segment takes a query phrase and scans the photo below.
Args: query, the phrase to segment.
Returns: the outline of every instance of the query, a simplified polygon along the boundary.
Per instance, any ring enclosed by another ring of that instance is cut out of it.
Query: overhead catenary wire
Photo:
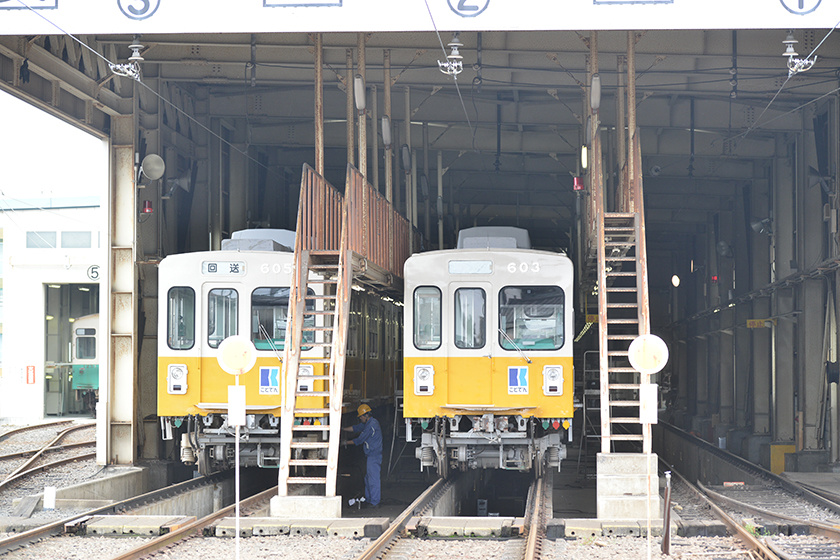
[[[457,75],[453,75],[453,81],[468,125],[474,137],[475,133],[472,125],[457,79]],[[438,39],[445,58],[448,56],[439,31],[438,31],[428,0],[424,0],[431,21]]]
[[[762,117],[767,111],[793,76],[800,72],[791,68],[787,77],[781,85],[765,108],[762,111],[758,118],[756,118],[754,124],[749,127],[746,131],[728,139],[728,140],[732,140],[740,138],[744,138],[753,130],[757,128]],[[820,42],[803,61],[808,61],[811,57],[815,57],[817,51],[820,47],[840,24],[839,20],[827,33]]]

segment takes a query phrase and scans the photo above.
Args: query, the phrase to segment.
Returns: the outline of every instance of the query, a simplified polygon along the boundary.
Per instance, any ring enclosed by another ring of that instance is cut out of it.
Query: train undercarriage
[[[204,475],[234,468],[236,464],[236,443],[235,428],[227,424],[227,414],[209,414],[205,416],[188,416],[182,424],[186,428],[181,435],[181,461],[186,464],[196,464],[200,474]],[[278,468],[280,453],[280,418],[269,414],[246,415],[246,424],[240,427],[239,448],[240,466]]]
[[[423,430],[415,453],[420,462],[421,469],[434,468],[444,477],[452,470],[491,469],[528,471],[535,470],[539,476],[546,469],[555,468],[559,471],[562,458],[566,458],[566,448],[564,440],[571,437],[571,425],[569,419],[551,419],[525,418],[521,416],[498,416],[491,413],[478,416],[462,416],[428,419],[406,419],[407,440],[412,442],[412,425],[419,425]]]

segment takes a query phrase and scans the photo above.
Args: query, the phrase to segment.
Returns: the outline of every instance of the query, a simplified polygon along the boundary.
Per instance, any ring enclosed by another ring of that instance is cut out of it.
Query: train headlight
[[[545,395],[563,395],[563,366],[559,365],[550,365],[543,368],[543,391]]]
[[[314,367],[310,364],[299,365],[298,376],[299,374],[297,392],[306,392],[313,391],[314,380],[312,377],[314,374]],[[299,376],[307,376],[303,378]]]
[[[416,365],[414,368],[414,395],[432,395],[434,392],[434,367],[427,365]]]
[[[188,369],[185,364],[169,364],[167,371],[167,389],[169,394],[185,394],[187,391],[187,377]]]

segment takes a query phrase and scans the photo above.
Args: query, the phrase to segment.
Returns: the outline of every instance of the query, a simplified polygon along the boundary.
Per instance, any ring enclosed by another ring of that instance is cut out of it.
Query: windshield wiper
[[[517,350],[521,356],[528,364],[532,363],[531,361],[518,345],[513,341],[509,335],[507,335],[505,331],[500,328],[498,330],[510,343]]]

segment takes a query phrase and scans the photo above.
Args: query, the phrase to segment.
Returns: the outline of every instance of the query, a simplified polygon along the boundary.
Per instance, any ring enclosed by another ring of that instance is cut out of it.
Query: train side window
[[[195,337],[195,291],[189,287],[172,287],[168,293],[167,334],[167,343],[170,348],[176,350],[186,350],[194,347]]]
[[[223,340],[230,336],[238,334],[238,292],[233,289],[212,289],[208,295],[208,343],[210,347],[217,348]]]
[[[499,343],[503,349],[512,351],[523,350],[559,350],[564,344],[564,324],[565,294],[559,286],[508,286],[499,291],[499,324],[500,328]]]
[[[91,360],[96,358],[96,329],[90,328],[80,328],[75,330],[76,338],[75,358],[82,360]]]
[[[253,291],[251,297],[251,338],[257,350],[284,350],[288,313],[290,287],[260,287]],[[303,331],[303,343],[314,341],[314,331]],[[304,326],[311,327],[315,325],[314,316],[304,317]],[[306,304],[309,311],[314,310],[314,301],[308,300]],[[314,292],[310,287],[309,294],[313,296]]]
[[[486,295],[484,290],[480,288],[460,288],[455,291],[455,344],[458,349],[476,349],[484,347],[486,340]]]
[[[441,344],[441,326],[442,322],[441,309],[441,291],[436,287],[426,286],[417,288],[414,293],[414,344],[417,349],[424,350],[433,350],[439,348]]]

